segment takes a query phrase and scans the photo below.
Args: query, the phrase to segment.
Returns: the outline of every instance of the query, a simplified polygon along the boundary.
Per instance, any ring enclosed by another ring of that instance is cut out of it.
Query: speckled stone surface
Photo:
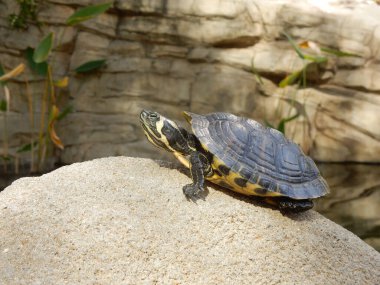
[[[121,157],[113,157],[70,165],[38,178],[22,178],[0,193],[0,284],[330,284],[380,284],[380,254],[351,233],[313,211],[287,217],[273,209],[264,207],[245,198],[208,187],[209,191],[205,201],[188,202],[182,194],[182,186],[190,181],[188,177],[177,170],[164,167],[152,160]]]

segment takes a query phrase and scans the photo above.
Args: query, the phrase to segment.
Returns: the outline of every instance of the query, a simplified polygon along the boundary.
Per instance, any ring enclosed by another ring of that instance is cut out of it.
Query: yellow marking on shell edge
[[[206,177],[206,179],[220,186],[225,187],[224,183],[229,185],[229,189],[242,194],[250,196],[273,197],[284,196],[280,193],[276,192],[271,192],[269,191],[264,194],[258,193],[254,190],[263,188],[260,185],[247,182],[246,186],[244,187],[239,186],[235,181],[236,178],[242,178],[241,174],[230,171],[228,175],[223,175],[222,173],[222,178],[216,174],[210,177]],[[220,165],[224,165],[224,163],[215,157],[214,158],[212,164],[212,168],[219,171],[218,168]]]
[[[191,124],[192,117],[191,116],[188,112],[184,111],[182,113],[185,118],[187,121],[187,122]]]

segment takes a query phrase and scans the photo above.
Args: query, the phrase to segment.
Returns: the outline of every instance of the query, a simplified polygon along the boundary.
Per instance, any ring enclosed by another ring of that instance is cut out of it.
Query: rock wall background
[[[313,1],[201,0],[156,0],[114,1],[113,8],[106,13],[82,24],[79,28],[65,27],[64,22],[78,7],[99,2],[87,0],[45,0],[38,15],[42,27],[30,26],[26,32],[10,29],[7,16],[18,9],[14,0],[5,0],[0,3],[0,61],[7,70],[24,61],[22,53],[28,46],[34,47],[51,29],[62,36],[60,49],[56,52],[54,64],[57,76],[63,76],[88,60],[107,58],[107,65],[99,72],[84,76],[74,76],[67,91],[75,111],[60,123],[59,134],[65,146],[60,158],[65,163],[112,155],[125,155],[161,158],[168,155],[155,149],[146,141],[139,125],[138,115],[142,108],[153,109],[181,121],[181,110],[203,113],[218,111],[226,111],[254,118],[259,121],[277,122],[282,118],[295,113],[290,103],[291,99],[304,114],[286,125],[287,136],[296,140],[314,158],[321,161],[341,161],[380,162],[380,6],[368,1],[358,1],[353,4],[320,3]],[[357,54],[357,57],[329,57],[329,62],[308,74],[309,83],[307,88],[298,90],[292,87],[279,88],[278,83],[287,75],[302,68],[304,64],[283,34],[287,32],[298,42],[308,40],[323,46]],[[26,73],[9,83],[12,94],[11,113],[9,119],[11,148],[16,148],[26,141],[30,132],[38,132],[28,124],[27,106],[25,92],[25,80],[28,79],[38,118],[40,94],[45,82]],[[252,66],[261,77],[261,84],[253,71]]]

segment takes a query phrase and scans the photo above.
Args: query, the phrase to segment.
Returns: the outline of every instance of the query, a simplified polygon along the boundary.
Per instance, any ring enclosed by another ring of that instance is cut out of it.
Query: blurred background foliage
[[[14,164],[13,170],[16,175],[19,171],[19,154],[26,152],[30,153],[30,173],[39,173],[50,170],[54,167],[55,153],[54,148],[63,149],[64,145],[57,133],[55,128],[55,124],[67,116],[74,109],[69,105],[65,106],[61,97],[67,95],[60,91],[68,86],[71,74],[69,73],[59,79],[54,73],[52,62],[54,61],[54,54],[53,47],[55,32],[50,32],[34,47],[28,47],[25,51],[24,55],[27,62],[31,77],[36,76],[42,77],[45,82],[45,89],[41,91],[41,109],[39,121],[39,131],[37,137],[32,131],[29,143],[19,146],[14,153],[9,152],[8,143],[8,129],[7,118],[12,97],[6,82],[13,77],[17,76],[25,70],[24,64],[20,64],[11,71],[5,74],[4,68],[0,65],[1,83],[4,89],[5,96],[1,101],[1,110],[3,113],[4,134],[3,135],[3,152],[1,156],[3,163],[4,172],[8,172],[8,166],[13,160]],[[9,23],[12,28],[17,29],[27,29],[29,24],[42,25],[37,19],[38,5],[42,5],[44,1],[22,0],[18,0],[19,6],[19,14],[9,14]],[[92,5],[79,9],[66,20],[66,26],[73,26],[90,19],[108,10],[112,6],[112,2],[103,4]],[[85,73],[92,72],[102,67],[105,63],[106,59],[97,59],[85,63],[75,68],[74,73]],[[26,84],[25,93],[28,99],[29,122],[31,129],[35,129],[35,121],[33,108],[34,104],[28,84]],[[54,48],[59,51],[61,38],[65,31],[58,35],[58,42]],[[51,164],[46,165],[47,162]]]

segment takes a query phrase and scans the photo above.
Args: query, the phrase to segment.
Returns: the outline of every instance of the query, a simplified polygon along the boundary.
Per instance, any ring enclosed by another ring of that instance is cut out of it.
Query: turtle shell
[[[190,113],[185,113],[192,126],[193,133],[199,140],[203,148],[214,156],[214,160],[219,161],[219,169],[227,176],[230,172],[247,184],[258,186],[262,196],[284,196],[296,199],[307,199],[321,197],[328,193],[329,189],[326,181],[322,178],[316,165],[310,157],[306,156],[298,145],[288,139],[280,132],[274,129],[265,127],[253,120],[226,113],[213,113],[204,116]]]

